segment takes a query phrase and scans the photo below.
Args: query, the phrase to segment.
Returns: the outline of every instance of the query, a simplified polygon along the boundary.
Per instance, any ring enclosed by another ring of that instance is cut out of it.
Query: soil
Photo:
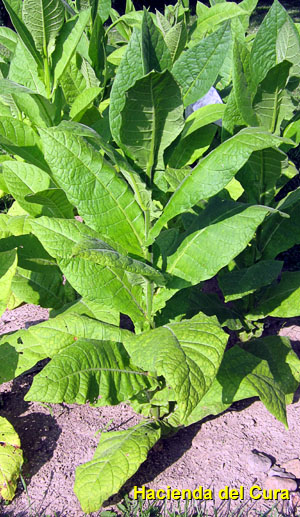
[[[274,505],[274,501],[249,500],[249,488],[255,484],[261,486],[262,479],[253,473],[248,465],[247,460],[251,451],[256,450],[266,454],[279,464],[300,456],[300,437],[299,428],[300,402],[296,395],[295,402],[287,408],[289,426],[288,430],[267,411],[261,402],[255,399],[236,404],[217,418],[208,418],[179,432],[173,437],[159,442],[150,453],[148,459],[126,485],[123,491],[106,504],[106,509],[115,508],[114,504],[121,500],[124,492],[132,492],[134,486],[157,489],[170,487],[179,489],[186,488],[194,489],[200,486],[213,490],[215,497],[214,505],[220,509],[218,515],[229,515],[229,502],[218,500],[218,491],[226,486],[233,488],[244,486],[246,498],[242,501],[231,501],[231,508],[236,510],[242,506],[242,515],[256,515],[258,511],[266,511]],[[85,516],[73,491],[75,470],[78,465],[91,459],[99,440],[98,431],[125,429],[137,423],[139,419],[128,406],[122,404],[112,408],[92,408],[88,406],[68,405],[45,405],[24,401],[24,397],[30,386],[37,369],[43,367],[43,362],[32,371],[0,387],[0,407],[1,415],[8,418],[20,436],[26,462],[23,469],[23,476],[27,489],[27,495],[21,481],[14,501],[7,506],[0,505],[0,516],[5,517],[49,516],[54,517],[81,517]],[[34,306],[26,305],[12,311],[7,311],[1,318],[0,333],[5,333],[35,324],[48,317],[48,310]],[[270,319],[268,333],[289,336],[296,351],[300,352],[300,317],[286,321]],[[293,506],[291,500],[283,511],[292,516]],[[212,502],[207,500],[208,515],[212,515]],[[93,517],[101,514],[97,512],[89,515]]]

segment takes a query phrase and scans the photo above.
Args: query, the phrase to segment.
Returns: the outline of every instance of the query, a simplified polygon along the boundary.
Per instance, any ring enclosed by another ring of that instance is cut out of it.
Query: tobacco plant
[[[285,184],[298,173],[286,152],[299,143],[298,86],[300,75],[300,42],[297,28],[277,0],[270,9],[257,34],[247,34],[249,19],[257,1],[245,0],[239,3],[213,2],[211,8],[197,2],[197,16],[191,18],[187,2],[165,7],[165,14],[136,11],[130,1],[121,18],[107,1],[89,2],[49,0],[3,0],[17,32],[0,27],[0,108],[0,144],[5,152],[1,157],[1,189],[15,199],[7,214],[0,215],[1,241],[1,310],[29,302],[51,308],[50,320],[3,337],[0,346],[0,378],[3,383],[31,369],[40,359],[51,359],[35,378],[25,400],[52,403],[74,403],[98,406],[128,403],[142,416],[139,424],[127,430],[103,433],[93,459],[77,468],[74,489],[85,512],[95,511],[134,474],[158,439],[211,414],[219,414],[236,401],[257,395],[275,417],[286,425],[286,403],[291,403],[300,378],[300,364],[287,338],[261,336],[265,316],[299,317],[300,271],[288,271],[277,255],[300,243],[299,218],[299,189],[289,191]],[[215,86],[224,102],[197,108],[197,101]],[[226,348],[229,332],[236,334],[235,345]],[[209,280],[218,281],[217,293],[209,291]],[[131,331],[123,326],[124,314],[131,321]]]

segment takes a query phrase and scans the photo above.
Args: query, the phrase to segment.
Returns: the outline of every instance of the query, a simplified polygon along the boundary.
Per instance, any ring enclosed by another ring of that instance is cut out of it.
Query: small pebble
[[[272,465],[272,462],[270,458],[264,454],[259,452],[251,452],[248,457],[247,460],[248,466],[251,470],[251,472],[256,473],[264,473],[268,471]]]
[[[271,467],[267,474],[269,478],[270,477],[273,477],[278,476],[276,477],[286,478],[295,479],[295,478],[294,474],[287,472],[286,471],[284,468],[277,466],[279,465],[273,465],[275,466]]]
[[[294,458],[296,459],[292,459],[282,464],[282,466],[286,471],[291,473],[294,474],[297,479],[300,479],[300,459],[298,458]]]
[[[276,476],[272,477],[267,477],[265,481],[264,482],[264,488],[270,490],[288,490],[292,492],[297,490],[297,483],[294,479],[284,478],[283,478]]]

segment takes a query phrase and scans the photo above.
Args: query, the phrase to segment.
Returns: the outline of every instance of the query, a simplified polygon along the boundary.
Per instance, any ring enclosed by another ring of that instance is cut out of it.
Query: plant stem
[[[47,51],[44,58],[44,70],[45,74],[44,74],[47,97],[50,98],[51,96],[51,91],[50,76],[50,72],[48,58]]]
[[[146,309],[147,317],[150,327],[150,328],[154,328],[154,324],[152,318],[152,313],[153,291],[153,283],[149,280],[147,278],[146,283]],[[150,210],[149,208],[145,210],[145,240],[147,240],[151,224],[150,217]],[[149,247],[146,252],[146,259],[152,264],[153,259],[151,251]]]

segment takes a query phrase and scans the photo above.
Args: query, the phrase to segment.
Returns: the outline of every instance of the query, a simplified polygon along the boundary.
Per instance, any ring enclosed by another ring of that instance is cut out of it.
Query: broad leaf
[[[285,402],[285,393],[278,381],[278,375],[274,374],[270,364],[262,358],[246,351],[236,345],[225,353],[224,357],[216,378],[211,388],[191,414],[188,420],[189,424],[199,420],[210,414],[216,414],[221,412],[228,408],[233,402],[258,395],[267,408],[273,415],[287,426]],[[251,346],[248,351],[252,351]]]
[[[155,238],[166,223],[175,216],[190,208],[202,199],[211,197],[223,189],[246,162],[253,151],[274,146],[278,146],[282,143],[281,139],[255,128],[248,128],[241,131],[237,134],[220,145],[201,161],[183,181],[179,187],[175,192],[164,209],[163,213],[151,230],[149,236],[149,242]]]
[[[12,81],[16,82],[41,95],[46,96],[46,90],[45,86],[43,82],[40,78],[38,72],[38,68],[36,63],[34,59],[26,47],[19,41],[17,44],[15,52],[12,60],[10,64],[8,78]]]
[[[247,47],[237,40],[236,39],[233,50],[233,87],[237,106],[246,124],[250,126],[258,126],[258,119],[253,109],[252,104],[254,96],[256,92],[250,72],[249,65],[250,56]]]
[[[44,145],[45,157],[50,166],[54,176],[60,186],[65,192],[70,202],[77,207],[79,215],[84,218],[85,222],[102,234],[105,241],[107,237],[120,245],[130,252],[143,255],[142,249],[144,236],[144,220],[142,211],[136,202],[133,194],[126,182],[118,175],[113,167],[97,152],[81,138],[68,132],[53,128],[41,131],[41,137]]]
[[[171,323],[142,334],[138,335],[134,341],[124,342],[126,348],[135,364],[145,369],[165,377],[167,384],[174,390],[183,424],[191,412],[197,405],[209,388],[219,368],[228,337],[217,323],[215,318],[210,318],[201,313],[189,320],[184,320],[178,323]]]
[[[37,166],[44,170],[49,171],[49,168],[40,149],[39,143],[39,139],[35,132],[25,123],[10,117],[4,117],[0,116],[0,145],[10,154],[17,155],[24,159],[24,160]]]
[[[128,314],[136,322],[143,321],[145,314],[141,304],[142,291],[140,285],[133,286],[127,276],[125,271],[106,265],[98,265],[81,258],[73,257],[74,246],[78,245],[84,238],[99,239],[99,235],[85,225],[77,221],[41,217],[31,222],[33,230],[50,254],[56,258],[60,267],[72,286],[85,298],[103,305],[107,308]]]
[[[299,315],[300,299],[300,272],[283,272],[279,283],[271,286],[267,289],[264,295],[260,300],[258,306],[253,309],[247,316],[248,319],[259,319],[269,315],[274,317],[287,318],[294,317]]]
[[[196,28],[192,35],[191,44],[194,44],[195,41],[202,39],[203,35],[209,31],[214,30],[222,23],[235,17],[247,15],[247,11],[240,7],[241,6],[231,2],[227,3],[222,1],[222,4],[217,4],[208,9],[201,9],[201,13],[197,12],[198,16]],[[200,4],[200,3],[197,3],[197,7]],[[201,3],[201,7],[204,5]]]
[[[167,71],[163,73],[153,72],[139,80],[127,91],[125,104],[121,114],[121,120],[120,135],[123,147],[128,153],[141,167],[145,169],[150,178],[152,169],[164,169],[163,152],[175,139],[181,131],[184,125],[183,112],[180,90],[170,73]],[[164,94],[168,90],[168,97]],[[138,117],[136,112],[141,113]]]
[[[4,5],[18,34],[36,62],[39,68],[43,68],[43,62],[40,54],[37,50],[32,36],[26,26],[23,22],[21,17],[21,13],[16,10],[13,0],[3,0]]]
[[[48,48],[49,44],[53,43],[64,22],[64,8],[62,4],[59,0],[24,0],[23,3],[22,15],[24,23],[31,34],[34,40],[37,50],[45,56],[48,56]]]
[[[172,68],[172,59],[170,53],[163,36],[146,9],[144,9],[143,16],[141,38],[143,66],[145,75],[152,71],[162,72],[166,69]]]
[[[70,115],[71,119],[75,121],[79,121],[82,117],[86,111],[91,106],[93,102],[101,92],[101,88],[97,87],[93,87],[84,90],[75,100],[71,107],[70,111]]]
[[[17,489],[18,480],[23,462],[23,454],[19,437],[13,427],[6,418],[0,416],[0,497],[7,501],[11,501],[13,498]]]
[[[151,387],[151,378],[147,373],[133,365],[122,343],[114,343],[110,341],[96,341],[80,339],[75,343],[65,348],[51,360],[49,364],[34,379],[32,387],[26,396],[26,400],[60,403],[60,402],[83,404],[88,402],[94,406],[115,405],[128,400],[135,394]]]
[[[249,294],[259,289],[272,283],[279,275],[283,265],[283,262],[272,260],[268,260],[264,261],[261,261],[248,268],[226,272],[219,277],[218,281],[223,293],[226,302],[240,298]]]
[[[76,476],[74,490],[80,502],[84,512],[88,512],[97,511],[105,500],[112,494],[118,492],[127,479],[131,477],[138,469],[141,464],[146,460],[148,452],[159,439],[161,434],[159,423],[147,422],[138,425],[127,430],[103,433],[96,451],[92,460],[85,464],[79,466],[76,471]]]
[[[168,48],[173,62],[177,60],[181,53],[184,49],[187,41],[187,32],[185,24],[182,22],[176,24],[166,33],[165,38],[165,42]]]
[[[106,243],[98,239],[85,239],[73,248],[73,256],[85,259],[99,265],[106,265],[145,277],[159,285],[163,285],[166,283],[166,279],[162,273],[151,266],[145,263],[119,253]]]
[[[67,68],[79,42],[90,16],[90,9],[82,11],[78,16],[67,21],[64,25],[57,39],[55,50],[52,56],[52,60],[54,72],[54,82],[53,89],[57,87],[58,82]]]
[[[224,24],[219,30],[201,41],[196,45],[190,49],[182,53],[173,66],[172,73],[175,79],[182,89],[184,106],[187,106],[206,94],[215,81],[219,72],[221,66],[228,51],[231,37],[230,28],[229,24]]]
[[[231,201],[210,203],[207,210],[200,214],[188,230],[176,252],[169,256],[167,262],[167,272],[176,277],[170,284],[171,287],[185,287],[184,283],[179,278],[193,285],[199,282],[213,277],[221,268],[225,266],[244,249],[253,237],[257,228],[267,214],[269,208],[262,206],[251,206]]]
[[[25,201],[29,203],[43,205],[43,213],[56,217],[72,219],[74,215],[74,208],[69,202],[63,190],[58,188],[49,188],[42,191],[39,191],[35,193],[25,195]]]

